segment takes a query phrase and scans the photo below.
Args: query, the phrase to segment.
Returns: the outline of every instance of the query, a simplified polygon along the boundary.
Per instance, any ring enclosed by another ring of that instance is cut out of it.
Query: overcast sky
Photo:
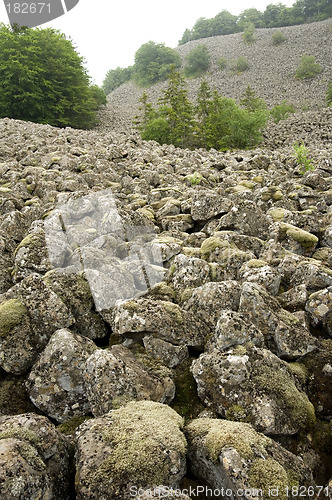
[[[77,6],[68,13],[49,23],[42,25],[43,28],[50,27],[60,30],[72,39],[78,51],[85,59],[89,74],[97,84],[101,85],[107,71],[119,67],[126,67],[133,64],[136,50],[143,44],[151,40],[158,43],[164,43],[172,48],[176,47],[186,28],[191,28],[199,17],[212,18],[224,8],[236,15],[248,8],[254,7],[264,12],[266,5],[273,3],[278,3],[278,0],[235,0],[231,2],[221,2],[217,0],[166,0],[162,1],[150,0],[80,0]],[[0,0],[0,22],[8,23],[8,19],[4,5]],[[283,5],[292,6],[295,0],[282,0]]]

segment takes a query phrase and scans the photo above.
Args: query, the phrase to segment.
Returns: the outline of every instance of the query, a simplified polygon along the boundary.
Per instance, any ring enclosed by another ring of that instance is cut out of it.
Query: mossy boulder
[[[27,316],[27,309],[22,302],[16,299],[11,299],[0,304],[0,338],[6,338],[11,332],[14,328],[20,325]]]
[[[169,487],[178,487],[186,469],[186,440],[182,432],[183,420],[176,412],[166,405],[149,401],[142,401],[129,404],[102,417],[88,421],[79,427],[77,434],[76,469],[76,499],[83,500],[102,498],[116,498],[120,500],[129,498],[131,487],[146,488],[162,484]]]
[[[269,435],[293,435],[304,429],[309,429],[315,424],[315,411],[306,394],[297,388],[296,379],[286,363],[267,350],[258,348],[238,346],[223,353],[216,349],[201,355],[197,360],[193,362],[192,369],[197,385],[198,394],[202,401],[223,417],[227,417],[233,405],[240,405],[242,409],[241,418],[244,422],[249,422],[259,431]]]
[[[209,487],[226,491],[227,497],[239,500],[244,497],[242,493],[246,491],[249,498],[259,498],[263,500],[269,500],[273,488],[275,497],[281,500],[287,500],[287,487],[298,486],[308,486],[312,484],[310,472],[301,459],[286,450],[279,444],[267,437],[255,431],[251,425],[246,423],[207,418],[198,418],[187,425],[185,431],[188,442],[188,455],[191,472],[197,477],[207,482]]]

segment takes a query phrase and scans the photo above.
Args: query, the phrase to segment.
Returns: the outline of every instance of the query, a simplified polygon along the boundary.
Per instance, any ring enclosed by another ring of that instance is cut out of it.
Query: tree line
[[[186,29],[182,37],[179,41],[179,45],[187,43],[188,41],[215,36],[231,34],[243,31],[250,22],[257,28],[268,28],[290,26],[328,19],[332,16],[332,5],[331,0],[297,0],[292,7],[288,7],[281,3],[267,5],[266,10],[262,12],[255,8],[250,8],[243,11],[239,16],[233,15],[228,10],[223,10],[214,17],[210,19],[206,19],[202,17],[198,19],[192,29]]]

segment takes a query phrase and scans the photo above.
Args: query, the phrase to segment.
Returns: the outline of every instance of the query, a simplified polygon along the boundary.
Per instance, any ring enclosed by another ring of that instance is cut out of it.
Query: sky
[[[172,48],[176,47],[186,28],[191,28],[199,17],[211,18],[224,9],[236,15],[248,8],[254,7],[263,12],[269,3],[278,3],[278,0],[234,0],[228,3],[215,0],[165,0],[161,1],[151,0],[80,0],[76,7],[64,15],[48,23],[42,24],[42,28],[52,27],[59,30],[72,39],[73,43],[80,55],[84,57],[89,75],[94,83],[101,85],[108,70],[118,67],[126,67],[133,64],[135,53],[141,45],[151,40],[157,43],[164,43]],[[5,7],[5,2],[0,1],[0,21],[8,25],[8,19]],[[282,0],[283,5],[292,6],[295,0]]]

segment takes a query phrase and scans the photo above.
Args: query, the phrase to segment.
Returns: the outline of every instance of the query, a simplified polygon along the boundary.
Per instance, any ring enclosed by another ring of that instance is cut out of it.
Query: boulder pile
[[[0,121],[0,497],[6,500],[40,498],[88,500],[93,499],[214,498],[207,492],[213,490],[216,498],[267,500],[273,497],[332,498],[332,208],[331,111],[316,112],[309,134],[292,120],[284,128],[298,127],[296,134],[285,140],[282,125],[267,133],[263,147],[250,151],[181,150],[172,146],[142,141],[136,134],[65,129],[6,119]],[[314,169],[304,172],[295,157],[291,144],[301,137],[305,140]]]

